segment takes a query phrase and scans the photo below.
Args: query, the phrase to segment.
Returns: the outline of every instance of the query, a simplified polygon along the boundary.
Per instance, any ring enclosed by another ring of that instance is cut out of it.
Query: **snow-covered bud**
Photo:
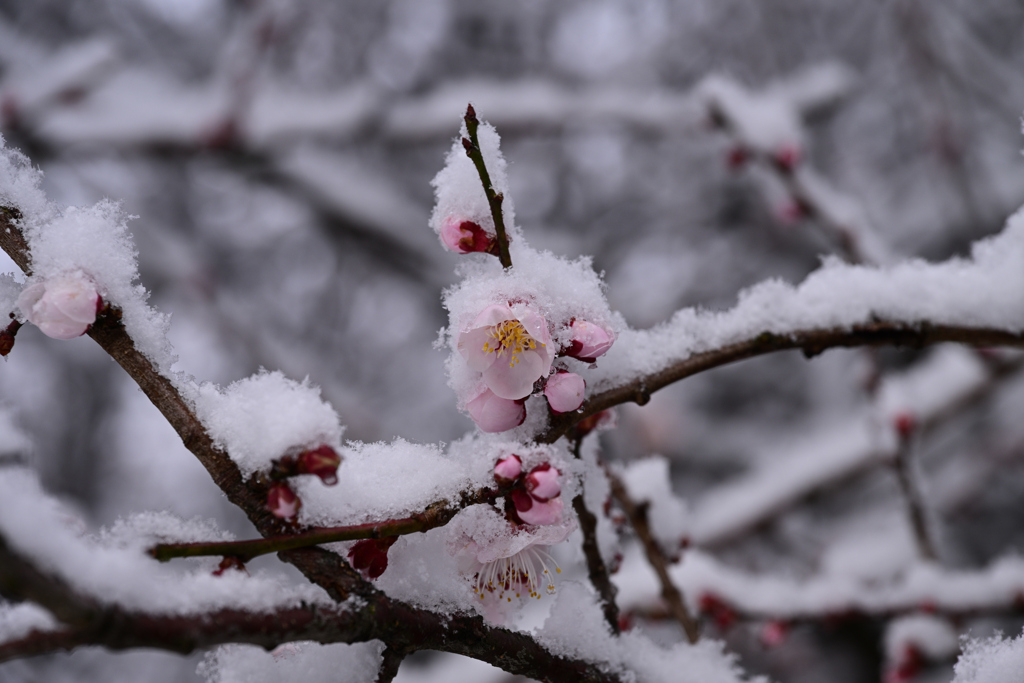
[[[22,291],[18,299],[18,305],[24,315],[46,335],[58,339],[69,339],[83,335],[94,321],[101,305],[101,300],[94,283],[80,271],[76,271],[30,286]]]
[[[557,414],[574,411],[582,405],[585,393],[585,382],[582,377],[574,373],[561,371],[548,378],[543,391],[552,411]]]
[[[319,477],[325,485],[332,486],[338,482],[337,471],[342,459],[331,446],[322,445],[317,448],[305,451],[297,456],[297,469],[299,474],[313,474]]]
[[[570,347],[564,352],[569,356],[585,362],[593,362],[599,357],[608,351],[614,342],[614,337],[608,330],[596,324],[584,320],[576,319],[570,324],[573,336]]]
[[[560,472],[547,462],[532,469],[524,480],[527,491],[536,501],[545,502],[560,495],[561,488],[559,480]]]
[[[483,432],[494,433],[506,431],[522,424],[525,420],[526,412],[523,400],[510,400],[496,396],[490,389],[486,389],[466,405],[469,415]]]
[[[518,490],[513,492],[513,499],[518,517],[525,523],[539,526],[556,524],[561,522],[563,506],[562,497],[557,497],[547,501],[540,501],[524,492]]]
[[[476,252],[492,253],[496,244],[496,237],[487,233],[480,225],[475,222],[454,217],[449,217],[443,222],[440,233],[441,240],[445,247],[458,254],[464,254]]]
[[[520,476],[522,470],[520,458],[516,455],[512,454],[498,461],[494,468],[494,478],[500,484],[505,484],[510,483],[515,480]]]
[[[359,541],[352,546],[347,555],[352,566],[371,579],[375,579],[382,575],[388,566],[388,550],[397,540],[397,535],[378,539],[370,539]]]
[[[281,519],[290,521],[296,518],[301,507],[301,500],[287,484],[283,482],[276,482],[270,486],[268,491],[267,506],[273,515]]]

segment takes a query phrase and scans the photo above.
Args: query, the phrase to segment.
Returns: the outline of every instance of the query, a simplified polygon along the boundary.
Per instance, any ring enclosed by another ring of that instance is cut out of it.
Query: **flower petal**
[[[536,350],[523,351],[518,357],[518,362],[511,364],[507,354],[503,355],[483,372],[483,379],[490,390],[497,396],[507,399],[522,399],[532,394],[534,382],[542,376],[550,365],[542,354]]]

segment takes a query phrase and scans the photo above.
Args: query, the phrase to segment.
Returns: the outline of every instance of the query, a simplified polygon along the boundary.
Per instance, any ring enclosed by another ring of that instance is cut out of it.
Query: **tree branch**
[[[637,504],[631,499],[623,482],[609,470],[605,470],[611,485],[612,494],[628,517],[644,548],[648,561],[657,574],[661,587],[661,595],[670,613],[681,625],[690,643],[696,643],[700,637],[698,624],[687,608],[684,597],[668,573],[669,560],[665,556],[651,531],[647,517],[647,503]]]
[[[182,557],[215,556],[235,557],[244,563],[260,555],[335,542],[396,536],[422,532],[445,525],[463,509],[471,505],[483,503],[493,503],[511,490],[512,484],[495,488],[486,487],[463,493],[458,503],[453,504],[448,501],[439,501],[427,507],[424,511],[404,518],[347,526],[315,528],[301,533],[273,536],[253,540],[218,542],[173,543],[159,544],[150,549],[150,555],[161,561]]]
[[[492,216],[495,227],[498,249],[498,256],[503,268],[512,268],[508,245],[508,239],[503,219],[502,205],[503,201],[503,194],[495,192],[484,161],[477,134],[479,123],[471,103],[467,108],[464,120],[469,134],[469,139],[463,138],[462,143],[468,156],[474,164],[479,174]]]
[[[801,349],[808,358],[832,348],[888,345],[918,348],[944,342],[955,342],[977,347],[1024,347],[1024,334],[989,328],[975,328],[951,325],[938,325],[925,322],[875,321],[845,328],[824,328],[795,331],[787,335],[763,333],[752,338],[689,356],[662,369],[621,385],[593,394],[582,406],[580,410],[551,417],[549,427],[535,438],[538,443],[554,443],[580,421],[606,409],[629,402],[645,405],[649,400],[651,393],[693,375],[738,361],[785,350]]]

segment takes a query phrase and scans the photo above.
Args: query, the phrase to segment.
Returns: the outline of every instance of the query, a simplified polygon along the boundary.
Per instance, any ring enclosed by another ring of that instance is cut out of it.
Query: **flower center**
[[[509,366],[514,367],[519,361],[519,355],[529,349],[536,349],[537,341],[529,335],[522,323],[516,320],[507,320],[491,328],[489,333],[492,340],[485,343],[482,350],[486,353],[509,354]]]
[[[552,572],[560,574],[561,570],[548,552],[535,547],[529,547],[509,557],[501,558],[489,563],[482,567],[477,576],[476,593],[483,600],[486,592],[493,593],[497,592],[499,600],[508,594],[507,601],[511,603],[511,593],[515,592],[515,597],[519,598],[522,590],[528,592],[530,597],[540,599],[540,586],[544,583],[546,592],[550,594],[555,591]]]

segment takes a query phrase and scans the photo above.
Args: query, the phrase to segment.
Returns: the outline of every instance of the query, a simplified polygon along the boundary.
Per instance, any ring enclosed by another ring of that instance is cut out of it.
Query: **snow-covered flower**
[[[58,339],[70,339],[83,335],[95,321],[101,300],[94,282],[79,270],[77,270],[27,287],[21,293],[18,299],[18,305],[24,315],[46,335]]]
[[[556,414],[574,411],[582,405],[585,393],[585,381],[577,374],[562,371],[552,375],[545,384],[544,393],[551,409]]]
[[[572,518],[558,525],[525,528],[507,522],[493,509],[481,507],[464,511],[459,524],[454,525],[455,540],[449,544],[451,551],[458,557],[462,573],[475,578],[474,587],[477,596],[489,607],[488,602],[510,603],[513,598],[529,597],[540,598],[542,592],[553,593],[555,589],[555,576],[562,571],[546,549],[565,540],[577,526]]]
[[[466,407],[471,417],[483,432],[494,433],[506,431],[522,424],[525,419],[526,413],[524,404],[522,400],[511,400],[498,397],[489,389],[485,389],[477,397],[467,403]]]
[[[480,225],[474,222],[456,217],[449,217],[441,224],[440,237],[445,247],[458,254],[464,254],[476,252],[491,253],[495,247],[496,237],[487,233]]]
[[[614,342],[614,337],[611,332],[599,325],[585,320],[576,319],[571,323],[572,339],[571,346],[564,352],[569,356],[587,362],[593,363],[596,359],[608,351]]]
[[[534,382],[549,373],[554,357],[554,348],[545,318],[525,305],[520,306],[517,314],[507,305],[495,304],[487,307],[479,314],[470,327],[459,335],[458,348],[470,369],[482,373],[484,383],[497,397],[513,400],[526,398],[532,393]]]

